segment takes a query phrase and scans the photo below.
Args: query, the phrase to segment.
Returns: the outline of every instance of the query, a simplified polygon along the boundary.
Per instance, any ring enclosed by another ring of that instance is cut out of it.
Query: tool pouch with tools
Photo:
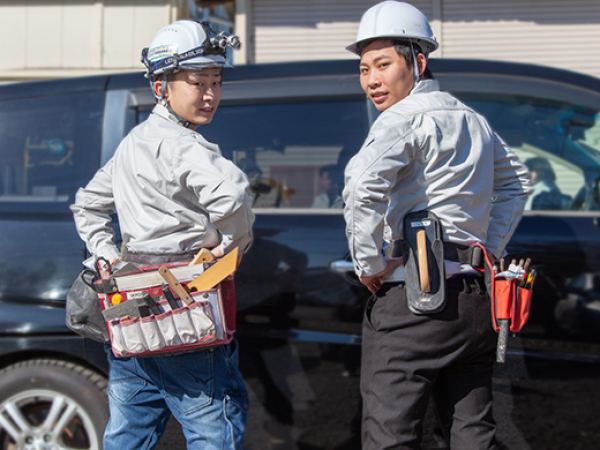
[[[517,272],[502,271],[498,274],[491,264],[482,245],[476,244],[482,249],[485,256],[485,278],[491,302],[492,325],[498,334],[497,353],[497,362],[504,363],[507,347],[508,331],[519,332],[529,319],[532,295],[532,289],[535,276],[535,270],[530,271],[524,270],[524,275]]]
[[[231,342],[236,327],[235,318],[235,291],[232,272],[214,286],[205,290],[197,291],[187,288],[211,269],[210,263],[191,265],[187,263],[170,263],[159,266],[142,267],[134,274],[121,276],[115,275],[97,281],[100,303],[114,355],[118,357],[141,356],[152,356],[195,351]]]
[[[409,309],[415,314],[432,314],[441,311],[445,305],[445,277],[443,233],[439,219],[430,211],[418,211],[407,214],[404,219],[403,255],[405,268],[405,277],[408,305]]]
[[[495,301],[493,302],[492,313],[493,324],[497,332],[500,328],[498,321],[502,319],[509,320],[510,323],[509,330],[513,332],[519,332],[528,320],[531,306],[532,290],[520,285],[520,281],[516,279],[509,280],[501,278],[495,280]]]

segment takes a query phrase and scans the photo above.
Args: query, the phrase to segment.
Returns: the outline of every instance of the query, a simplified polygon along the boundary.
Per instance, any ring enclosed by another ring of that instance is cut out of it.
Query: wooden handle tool
[[[418,258],[419,270],[420,281],[421,287],[421,291],[425,293],[430,293],[430,287],[427,258],[426,235],[425,230],[421,229],[416,233],[417,241]]]
[[[213,254],[208,249],[204,248],[203,248],[194,256],[193,260],[189,263],[190,267],[192,265],[213,261],[215,259]]]
[[[180,298],[187,306],[194,302],[186,288],[182,285],[180,283],[170,270],[166,266],[162,266],[158,269],[158,273],[162,276],[169,286]]]
[[[238,258],[238,249],[237,247],[211,266],[199,276],[187,285],[188,289],[200,292],[208,290],[214,287],[229,275],[233,273],[237,268]]]

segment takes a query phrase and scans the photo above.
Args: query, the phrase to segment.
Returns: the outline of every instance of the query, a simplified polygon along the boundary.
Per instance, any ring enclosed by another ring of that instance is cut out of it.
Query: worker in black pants
[[[448,433],[448,418],[441,416],[442,411],[453,411],[454,421],[452,426],[461,430],[451,439],[452,448],[461,449],[488,448],[479,443],[491,441],[494,435],[494,424],[492,413],[491,376],[495,347],[495,333],[490,324],[490,302],[481,279],[469,276],[457,276],[447,281],[447,302],[443,311],[430,315],[415,315],[407,307],[405,283],[386,283],[370,300],[367,307],[363,329],[361,388],[363,395],[363,428],[369,430],[369,439],[376,448],[417,448],[421,437],[421,426],[431,394],[437,405],[444,433]],[[395,447],[395,442],[406,442],[408,447]],[[414,408],[402,408],[411,403]]]
[[[347,237],[355,271],[362,283],[373,293],[364,315],[361,381],[363,403],[362,450],[419,449],[422,436],[422,424],[429,398],[433,398],[448,447],[455,449],[496,449],[492,402],[492,373],[495,335],[491,324],[490,303],[481,271],[485,251],[492,265],[502,254],[519,221],[532,184],[528,171],[508,146],[497,136],[483,117],[440,88],[427,66],[427,56],[439,46],[423,13],[407,3],[385,1],[370,8],[361,19],[356,42],[346,49],[360,56],[360,85],[380,113],[362,146],[345,168],[344,210]]]

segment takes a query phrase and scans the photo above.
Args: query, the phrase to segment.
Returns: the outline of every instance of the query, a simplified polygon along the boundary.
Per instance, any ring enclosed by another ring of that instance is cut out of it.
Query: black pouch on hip
[[[444,308],[446,302],[445,291],[445,275],[443,237],[443,231],[439,219],[430,211],[418,211],[407,214],[404,219],[403,255],[405,268],[405,279],[409,309],[415,314],[431,314],[439,312]]]

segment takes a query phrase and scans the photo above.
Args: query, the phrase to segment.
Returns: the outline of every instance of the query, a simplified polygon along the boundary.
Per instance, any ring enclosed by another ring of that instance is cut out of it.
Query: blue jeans
[[[108,356],[110,367],[108,390],[109,395],[110,417],[104,436],[104,450],[136,450],[153,449],[162,435],[171,413],[180,424],[187,441],[187,449],[218,450],[241,450],[248,408],[247,392],[238,368],[237,344],[235,340],[229,345],[219,346],[210,350],[173,356],[142,358],[115,358],[108,347]]]

